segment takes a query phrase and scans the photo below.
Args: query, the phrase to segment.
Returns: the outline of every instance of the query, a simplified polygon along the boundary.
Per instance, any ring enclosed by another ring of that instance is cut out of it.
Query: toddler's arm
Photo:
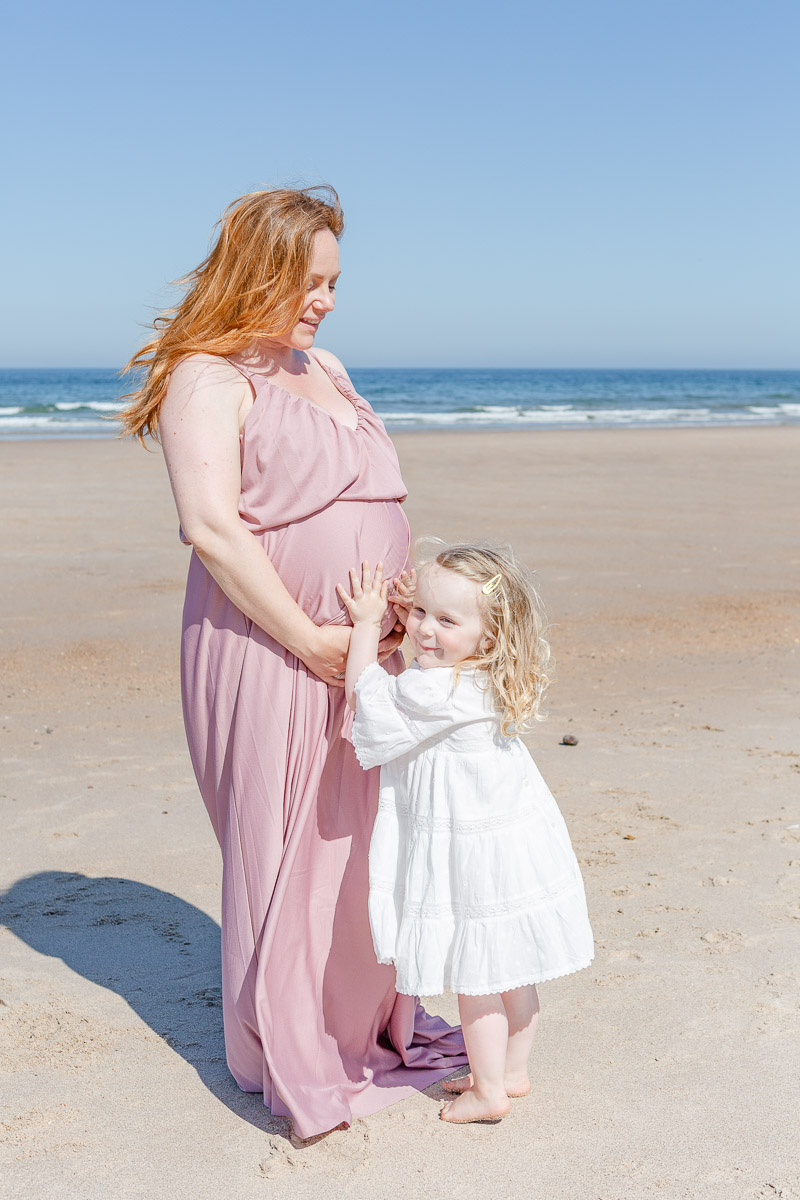
[[[354,626],[350,641],[345,674],[345,690],[348,703],[352,711],[356,710],[355,686],[364,668],[378,660],[378,649],[382,620],[388,608],[388,580],[384,580],[382,563],[378,563],[373,577],[369,563],[365,561],[362,565],[360,582],[357,571],[351,569],[350,574],[352,597],[348,596],[343,587],[337,584],[337,591],[350,616]]]

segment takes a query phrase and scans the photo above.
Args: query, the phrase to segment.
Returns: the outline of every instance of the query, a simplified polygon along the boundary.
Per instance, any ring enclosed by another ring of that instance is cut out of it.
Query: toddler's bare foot
[[[519,1098],[528,1095],[531,1089],[530,1079],[525,1075],[513,1076],[507,1075],[504,1080],[505,1091],[509,1098]],[[453,1080],[443,1080],[443,1089],[455,1094],[460,1094],[473,1086],[472,1074]]]
[[[440,1111],[440,1120],[449,1123],[496,1122],[506,1115],[511,1108],[507,1097],[503,1091],[479,1094],[473,1086],[459,1094],[457,1099],[447,1102]]]

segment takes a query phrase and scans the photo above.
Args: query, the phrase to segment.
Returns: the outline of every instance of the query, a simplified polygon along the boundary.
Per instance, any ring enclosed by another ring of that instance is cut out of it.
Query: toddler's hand
[[[409,613],[413,605],[416,587],[416,571],[412,568],[410,572],[404,570],[399,578],[394,578],[392,594],[390,598],[395,613],[400,623],[405,627]]]
[[[337,593],[347,609],[354,626],[361,624],[374,624],[379,627],[388,608],[388,580],[384,580],[382,563],[377,564],[374,576],[372,576],[369,562],[363,561],[360,581],[356,570],[351,569],[350,574],[352,597],[348,596],[343,587],[337,584]]]

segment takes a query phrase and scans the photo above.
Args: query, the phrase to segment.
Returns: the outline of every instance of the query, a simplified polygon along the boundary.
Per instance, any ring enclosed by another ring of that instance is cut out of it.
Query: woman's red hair
[[[182,302],[155,318],[154,335],[126,365],[122,372],[147,370],[143,385],[123,398],[130,402],[120,415],[123,436],[134,435],[143,443],[146,435],[158,440],[159,413],[172,371],[181,360],[192,354],[203,353],[225,356],[243,351],[259,339],[285,334],[299,322],[305,302],[314,235],[326,229],[339,238],[345,225],[337,193],[328,186],[302,189],[272,189],[245,194],[230,205],[219,223],[219,234],[206,260],[176,284],[186,288]]]

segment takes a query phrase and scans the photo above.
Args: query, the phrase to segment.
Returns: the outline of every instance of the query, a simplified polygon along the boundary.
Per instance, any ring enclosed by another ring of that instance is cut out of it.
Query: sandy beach
[[[310,1143],[301,1143],[227,1075],[222,1041],[219,958],[220,856],[184,748],[178,682],[178,636],[188,550],[182,546],[161,455],[114,441],[0,442],[2,697],[0,940],[0,1196],[94,1198],[329,1197],[583,1200],[800,1198],[797,1140],[800,991],[800,738],[796,721],[800,650],[797,521],[800,428],[406,433],[395,438],[410,495],[406,508],[414,532],[508,540],[539,573],[557,668],[547,720],[526,739],[566,818],[585,876],[598,953],[590,970],[541,986],[543,1020],[532,1060],[533,1090],[498,1127],[452,1127],[437,1121],[441,1086]],[[425,1003],[455,1021],[456,1000],[448,995]]]

